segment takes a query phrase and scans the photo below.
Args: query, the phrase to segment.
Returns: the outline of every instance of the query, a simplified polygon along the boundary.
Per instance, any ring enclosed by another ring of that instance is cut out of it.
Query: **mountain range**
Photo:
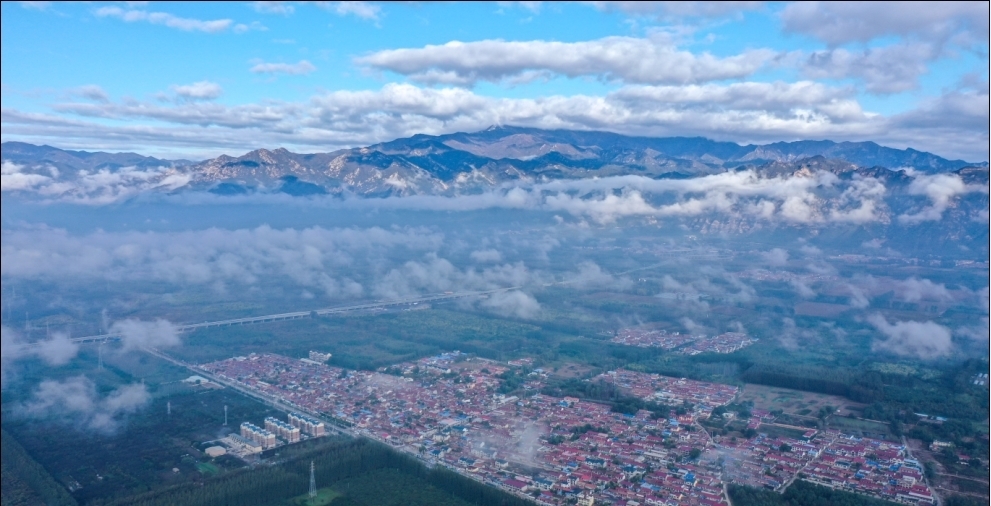
[[[743,145],[700,138],[675,137],[661,138],[623,136],[615,133],[503,127],[494,127],[478,132],[441,135],[418,135],[369,146],[322,153],[297,154],[284,149],[258,149],[237,157],[224,155],[203,161],[167,160],[127,153],[73,151],[18,142],[2,143],[2,161],[17,165],[16,172],[50,178],[72,178],[76,175],[127,170],[155,170],[146,180],[170,181],[165,187],[177,186],[228,194],[262,191],[280,191],[296,195],[345,192],[365,196],[472,193],[507,183],[523,183],[635,174],[653,178],[682,179],[751,167],[768,174],[789,173],[807,166],[838,173],[862,172],[882,168],[908,168],[927,173],[954,172],[966,167],[987,168],[987,162],[975,164],[910,149],[895,149],[868,142],[801,141]],[[5,166],[5,175],[16,170]]]

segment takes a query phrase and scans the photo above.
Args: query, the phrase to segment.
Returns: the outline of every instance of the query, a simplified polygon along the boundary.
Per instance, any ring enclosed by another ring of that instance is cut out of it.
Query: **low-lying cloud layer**
[[[83,376],[78,376],[61,381],[53,380],[44,380],[34,390],[30,400],[15,409],[14,415],[39,419],[56,419],[72,425],[80,429],[108,433],[116,431],[126,416],[144,407],[149,403],[151,397],[144,384],[133,384],[120,387],[105,396],[99,395],[95,382]]]
[[[61,229],[3,231],[0,272],[5,279],[104,279],[118,281],[154,281],[178,284],[210,285],[221,291],[228,286],[253,285],[270,276],[293,282],[303,288],[320,291],[331,296],[357,296],[365,293],[365,289],[349,276],[349,267],[357,260],[373,261],[394,250],[424,254],[436,250],[442,239],[442,235],[419,229],[387,230],[375,227],[367,229],[328,229],[318,228],[278,230],[265,226],[252,229],[233,230],[213,229],[167,233],[145,232],[111,233],[99,232],[85,236],[74,236]]]
[[[68,335],[61,332],[57,332],[42,340],[34,343],[27,343],[20,334],[6,325],[2,325],[0,329],[0,378],[2,388],[6,388],[11,371],[11,366],[18,361],[29,358],[38,358],[50,365],[57,366],[66,364],[78,354],[79,345],[71,341]]]
[[[112,334],[119,334],[121,339],[123,352],[148,348],[166,348],[178,346],[182,343],[175,324],[163,319],[157,319],[153,321],[143,321],[135,319],[125,319],[114,323],[108,331]]]
[[[886,338],[874,342],[873,349],[877,351],[885,351],[898,355],[915,357],[925,359],[933,359],[948,355],[952,352],[953,346],[951,330],[933,321],[898,321],[890,324],[885,317],[879,314],[872,314],[867,320]]]

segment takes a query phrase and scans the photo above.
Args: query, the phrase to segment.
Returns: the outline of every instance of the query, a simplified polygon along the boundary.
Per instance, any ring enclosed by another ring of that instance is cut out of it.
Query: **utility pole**
[[[315,480],[315,466],[314,461],[311,461],[310,478],[309,490],[309,494],[308,494],[310,498],[315,498],[317,495],[317,490]]]

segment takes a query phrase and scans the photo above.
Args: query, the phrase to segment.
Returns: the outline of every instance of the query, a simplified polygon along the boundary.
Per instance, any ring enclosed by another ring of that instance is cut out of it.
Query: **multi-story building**
[[[255,441],[265,449],[268,449],[276,446],[277,442],[275,434],[267,430],[257,426],[249,422],[243,422],[240,427],[242,437]]]
[[[326,429],[323,422],[299,413],[289,413],[289,423],[291,426],[299,428],[302,432],[312,436],[322,436],[326,434]]]
[[[300,429],[273,417],[267,417],[265,420],[265,429],[270,432],[277,434],[281,438],[289,443],[299,442],[300,438]]]

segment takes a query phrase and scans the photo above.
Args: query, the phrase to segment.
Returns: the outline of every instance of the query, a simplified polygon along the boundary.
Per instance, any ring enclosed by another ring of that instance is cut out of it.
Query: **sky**
[[[644,136],[699,136],[744,144],[799,140],[872,141],[898,148],[914,148],[952,159],[988,161],[989,144],[988,54],[989,10],[987,2],[896,3],[622,2],[375,3],[371,2],[105,3],[3,2],[1,22],[2,141],[22,141],[71,149],[127,151],[168,158],[202,159],[222,154],[239,155],[252,149],[285,147],[296,152],[326,152],[414,135],[481,130],[493,125],[609,131]]]

